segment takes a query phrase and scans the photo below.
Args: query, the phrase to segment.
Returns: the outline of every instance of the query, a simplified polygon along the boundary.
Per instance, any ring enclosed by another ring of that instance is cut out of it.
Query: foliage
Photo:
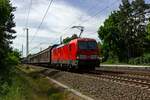
[[[18,65],[20,63],[21,55],[18,50],[15,50],[13,51],[8,54],[7,63],[11,65],[12,66]]]
[[[16,70],[14,75],[13,78],[13,82],[11,87],[9,87],[9,92],[6,94],[8,95],[0,96],[0,100],[64,100],[64,97],[67,96],[67,93],[63,92],[65,91],[60,91],[60,89],[56,87],[52,84],[49,81],[49,80],[44,77],[42,77],[38,74],[40,73],[34,73],[34,75],[32,75],[32,71],[30,74],[24,74],[24,72],[17,70]],[[33,78],[36,76],[38,78]],[[22,67],[21,65],[20,67]]]
[[[99,36],[102,41],[102,45],[101,47],[103,52],[102,53],[104,57],[104,61],[107,60],[111,53],[112,53],[116,54],[117,53],[117,49],[116,51],[118,44],[118,36],[119,32],[117,28],[117,25],[115,25],[118,21],[119,20],[115,17],[117,13],[115,12],[110,15],[112,16],[109,16],[109,18],[105,20],[104,25],[105,26],[101,26],[98,31]],[[110,51],[111,49],[111,52]]]
[[[12,50],[10,46],[11,43],[12,45],[12,39],[13,39],[16,37],[12,35],[15,33],[15,30],[11,28],[15,27],[15,23],[13,22],[14,16],[12,12],[16,9],[11,5],[9,0],[0,0],[0,15],[1,13],[0,20],[0,72],[1,70],[0,75],[0,95],[2,95],[6,94],[8,89],[7,90],[7,86],[11,85],[11,78],[10,78],[12,75],[12,70],[11,66],[8,62],[10,58],[10,54]]]
[[[144,65],[142,64],[149,65],[150,65],[150,54],[144,54],[144,56],[139,57],[130,59],[129,62],[129,64],[140,65],[138,64]]]
[[[6,95],[9,89],[9,88],[12,84],[12,79],[14,75],[14,72],[15,66],[19,64],[20,62],[20,57],[21,57],[20,53],[16,50],[12,51],[11,51],[8,55],[7,59],[5,61],[7,62],[7,66],[5,67],[10,68],[6,70],[5,68],[5,72],[1,72],[1,76],[2,75],[1,77],[0,86],[1,92],[0,90],[0,95]]]
[[[144,47],[145,45],[145,51],[148,52],[150,51],[150,21],[149,19],[149,24],[147,26],[147,34],[145,40]]]
[[[24,97],[22,96],[23,92],[24,91],[22,91],[25,85],[23,85],[25,81],[23,80],[24,79],[18,76],[20,75],[16,76],[18,75],[14,75],[13,78],[13,82],[11,86],[10,85],[9,90],[7,94],[8,95],[4,95],[0,97],[0,99],[5,100],[24,100]]]
[[[150,21],[149,24],[147,26],[147,33],[148,33],[147,37],[150,41]]]
[[[108,58],[118,57],[119,62],[128,62],[130,58],[135,58],[141,56],[145,53],[147,49],[146,45],[150,45],[150,41],[149,43],[147,38],[148,34],[146,30],[148,20],[147,19],[147,14],[148,14],[150,10],[150,6],[149,4],[145,4],[144,0],[135,0],[130,3],[129,0],[122,0],[122,4],[120,6],[118,11],[116,11],[112,12],[108,19],[106,19],[103,26],[100,26],[99,30],[98,31],[99,38],[101,39],[103,43],[102,44],[103,55],[105,59],[105,61],[109,59]]]
[[[67,37],[64,39],[63,40],[64,45],[65,44],[69,42],[74,39],[78,38],[79,37],[75,34],[74,33],[71,37]]]

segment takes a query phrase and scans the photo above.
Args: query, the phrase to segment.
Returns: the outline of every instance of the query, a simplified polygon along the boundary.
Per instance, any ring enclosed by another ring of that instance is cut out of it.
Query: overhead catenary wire
[[[117,2],[119,1],[117,0],[116,1],[112,3],[104,8],[97,12],[92,16],[88,19],[84,21],[82,21],[79,25],[83,24],[91,20],[91,19],[105,11],[106,9],[110,8],[110,5],[113,5]],[[72,25],[73,25],[73,23],[71,24]],[[69,27],[67,28],[69,28],[72,26]],[[75,23],[77,22],[73,22]],[[66,28],[66,30],[67,30],[67,29]]]
[[[62,30],[64,31],[70,28],[70,26],[71,28],[73,24],[77,23],[77,21],[74,21],[65,28]],[[88,11],[85,12],[88,12],[93,9],[94,9],[94,7],[98,5],[100,4],[96,3],[96,5],[95,4],[93,8],[93,6],[86,10]],[[82,18],[85,14],[84,13],[80,15],[79,18]]]
[[[107,6],[94,14],[95,15],[91,16],[92,17],[88,19],[79,24],[80,25],[90,21],[95,17],[103,12],[107,9],[111,7],[109,6],[112,5],[117,4],[115,3],[119,1],[117,0],[116,1]]]
[[[107,6],[99,11],[98,11],[92,16],[88,19],[84,21],[80,21],[82,22],[78,25],[80,25],[90,21],[91,19],[105,11],[105,9],[111,8],[110,7],[110,6],[115,4],[115,3],[119,1],[117,0],[116,1]],[[63,34],[61,34],[61,36],[64,35],[66,33],[63,33],[64,31],[65,32],[66,30],[70,29],[70,26],[71,28],[74,23],[77,23],[77,21],[75,21],[72,23],[64,29],[63,32],[62,32]],[[88,9],[87,12],[91,10],[92,8],[92,7]],[[82,17],[81,15],[80,17]],[[84,14],[83,13],[83,15],[84,15]],[[60,36],[59,35],[59,37],[60,37]],[[57,38],[57,40],[58,40],[58,39]]]
[[[33,41],[35,37],[38,33],[40,29],[42,24],[43,24],[44,20],[45,19],[48,12],[52,4],[52,2],[55,0],[51,0],[49,4],[43,17],[39,25],[32,38],[30,42],[31,44],[32,42]]]
[[[76,21],[73,22],[69,25],[62,30],[64,31],[71,27]],[[97,3],[98,4],[94,5],[94,7],[93,7],[93,6],[89,8],[87,11],[87,12],[91,10],[92,8],[93,10],[95,6],[97,6],[99,4]],[[37,48],[39,44],[40,45],[42,43],[40,43],[36,46],[32,48]],[[83,14],[78,17],[80,18],[85,15]],[[32,51],[31,49],[30,51]]]
[[[83,24],[90,21],[91,20],[96,16],[100,14],[106,10],[106,9],[110,8],[110,6],[115,4],[115,3],[119,1],[117,0],[116,1],[107,6],[99,11],[98,11],[92,16],[88,19],[84,21],[82,21],[79,25]],[[75,22],[72,23],[67,27],[63,30],[65,31],[67,30],[75,23],[77,22]],[[66,34],[64,33],[65,34],[60,34],[62,35]],[[91,9],[87,10],[88,11]],[[81,17],[82,17],[82,16],[81,15]]]
[[[29,50],[29,52],[33,51],[34,49],[38,49],[40,45],[41,46],[43,44],[51,45],[49,44],[51,43],[46,42],[42,42],[37,45],[39,46],[36,46]]]
[[[69,25],[62,30],[64,31],[71,27],[76,21],[73,22]],[[94,9],[93,5],[92,7],[90,7],[87,11],[87,12],[91,10],[92,9]],[[78,17],[80,18],[85,15],[83,14]],[[94,5],[95,6],[98,4]],[[34,48],[36,48],[35,46]],[[40,42],[40,44],[41,44],[41,43]]]

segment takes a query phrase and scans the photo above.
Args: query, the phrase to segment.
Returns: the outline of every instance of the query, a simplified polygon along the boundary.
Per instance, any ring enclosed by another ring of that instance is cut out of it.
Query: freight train
[[[29,64],[38,65],[45,65],[50,66],[48,67],[54,66],[58,68],[71,69],[88,70],[93,70],[100,65],[99,55],[99,51],[97,43],[95,39],[87,38],[79,38],[72,40],[67,44],[55,45],[51,46],[44,50],[36,54],[29,56],[27,61]]]

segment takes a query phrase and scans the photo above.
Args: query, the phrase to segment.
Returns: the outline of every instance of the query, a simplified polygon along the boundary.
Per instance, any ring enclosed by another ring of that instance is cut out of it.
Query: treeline
[[[14,19],[14,15],[13,13],[15,10],[14,6],[13,8],[9,0],[0,0],[0,97],[5,95],[7,94],[12,83],[12,77],[14,73],[14,65],[18,64],[19,63],[19,59],[20,55],[17,50],[13,51],[10,45],[12,44],[12,40],[16,37],[15,34],[16,33],[14,29],[12,28],[15,27],[15,24],[13,20]]]
[[[101,49],[102,47],[102,54],[104,58],[103,61],[111,63],[122,63],[139,64],[143,64],[145,63],[150,64],[150,15],[149,17],[150,11],[150,4],[146,4],[144,0],[131,0],[133,1],[127,0],[122,0],[122,4],[119,6],[119,10],[115,11],[113,11],[109,17],[105,20],[104,25],[100,26],[99,30],[98,31],[99,38],[102,40]]]

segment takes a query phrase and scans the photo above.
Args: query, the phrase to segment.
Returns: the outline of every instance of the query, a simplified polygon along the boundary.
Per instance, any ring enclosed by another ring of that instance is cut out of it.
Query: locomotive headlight
[[[89,58],[93,59],[97,59],[99,57],[96,55],[91,55],[91,57]]]

